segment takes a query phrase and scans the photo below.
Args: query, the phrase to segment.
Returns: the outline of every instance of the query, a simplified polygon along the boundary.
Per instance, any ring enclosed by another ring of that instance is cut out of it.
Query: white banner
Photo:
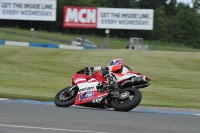
[[[112,29],[133,29],[152,30],[153,28],[153,18],[154,10],[152,9],[131,9],[113,8],[98,8],[98,19],[97,28]]]
[[[56,21],[56,14],[57,0],[0,0],[0,19],[4,19],[19,20],[27,20],[44,21]]]
[[[91,28],[112,29],[127,29],[146,30],[153,30],[154,9],[135,9],[115,8],[107,8],[87,7],[66,6],[64,8],[64,16],[63,27],[80,28]]]

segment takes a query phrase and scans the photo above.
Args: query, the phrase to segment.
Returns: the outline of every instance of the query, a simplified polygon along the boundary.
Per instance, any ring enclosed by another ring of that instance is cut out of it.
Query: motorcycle
[[[61,107],[68,107],[72,105],[100,108],[112,108],[117,111],[129,111],[133,109],[139,105],[142,99],[142,95],[139,89],[142,88],[148,87],[150,84],[150,78],[137,72],[128,72],[125,74],[112,73],[110,74],[114,77],[117,84],[113,85],[108,84],[107,80],[104,78],[101,71],[97,71],[93,73],[91,73],[84,69],[81,69],[81,70],[75,73],[72,78],[72,85],[65,88],[59,91],[54,98],[54,102],[56,106]]]

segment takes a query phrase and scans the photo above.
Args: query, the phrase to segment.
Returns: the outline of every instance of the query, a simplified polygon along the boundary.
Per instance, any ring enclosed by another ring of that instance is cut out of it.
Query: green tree
[[[109,3],[112,3],[113,7],[118,8],[138,8],[138,4],[139,2],[135,0],[108,0]]]
[[[165,6],[168,0],[140,0],[140,8],[147,9],[154,9],[158,8],[162,6]]]
[[[166,15],[169,16],[174,16],[176,13],[176,9],[177,1],[176,0],[172,0],[168,3],[170,4],[166,4],[165,9]]]
[[[154,12],[154,28],[151,35],[152,35],[152,39],[157,40],[167,39],[166,38],[166,31],[167,33],[166,24],[166,17],[164,9],[164,6],[157,8]]]
[[[200,41],[199,34],[200,36],[200,18],[198,13],[195,8],[186,8],[186,6],[180,5],[185,8],[182,8],[182,10],[179,6],[179,10],[176,16],[175,17],[181,30],[180,29],[179,36],[179,42],[187,44],[187,45],[198,46],[198,44]]]

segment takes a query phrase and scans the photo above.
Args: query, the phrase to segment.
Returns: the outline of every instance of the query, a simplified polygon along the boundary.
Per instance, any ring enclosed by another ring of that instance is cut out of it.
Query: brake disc
[[[128,91],[124,91],[126,92],[121,93],[119,99],[125,99],[129,97],[130,96],[130,92]]]

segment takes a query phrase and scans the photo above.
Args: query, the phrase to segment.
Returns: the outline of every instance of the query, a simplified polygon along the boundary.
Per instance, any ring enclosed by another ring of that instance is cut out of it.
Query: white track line
[[[12,125],[0,124],[0,127],[6,127],[19,128],[34,129],[45,130],[60,131],[68,131],[80,133],[107,133],[109,132],[105,132],[91,131],[87,131],[77,130],[63,129],[52,128],[38,127],[24,126],[16,125]]]

